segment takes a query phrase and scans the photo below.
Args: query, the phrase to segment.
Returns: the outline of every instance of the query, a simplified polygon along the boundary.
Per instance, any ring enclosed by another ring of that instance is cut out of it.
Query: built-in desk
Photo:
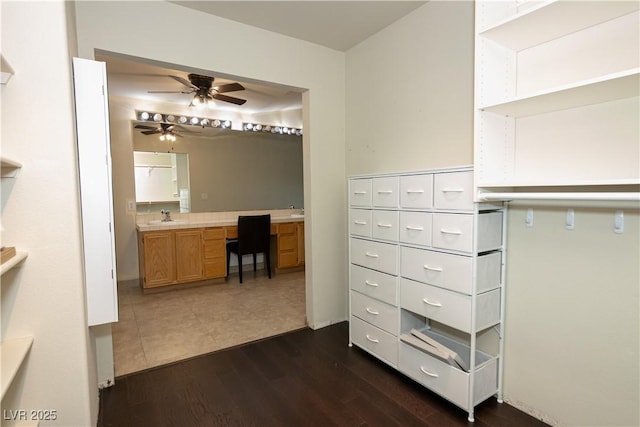
[[[263,211],[252,211],[248,212],[229,212],[202,214],[184,214],[172,215],[174,221],[160,223],[161,215],[139,215],[137,225],[140,280],[141,287],[145,289],[226,277],[226,241],[237,237],[237,216],[242,215],[260,215]],[[283,211],[265,211],[272,214],[271,234],[274,238],[272,257],[277,270],[294,269],[304,266],[304,216],[292,214],[290,209]]]

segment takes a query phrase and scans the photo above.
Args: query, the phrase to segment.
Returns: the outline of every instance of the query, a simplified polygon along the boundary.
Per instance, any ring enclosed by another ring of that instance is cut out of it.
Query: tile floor
[[[136,281],[118,283],[120,321],[112,326],[116,377],[251,341],[301,328],[306,327],[304,271],[274,274],[271,280],[261,271],[256,272],[248,271],[243,274],[244,284],[239,284],[237,274],[232,274],[226,283],[218,283],[149,294],[143,294]]]

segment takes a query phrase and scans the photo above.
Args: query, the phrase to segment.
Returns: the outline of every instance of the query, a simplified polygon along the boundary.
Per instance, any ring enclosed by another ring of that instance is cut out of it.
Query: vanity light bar
[[[232,122],[228,120],[225,120],[206,118],[196,116],[176,115],[145,111],[136,111],[137,118],[142,121],[148,121],[170,123],[175,123],[183,125],[187,125],[205,127],[222,128],[224,129],[231,128]]]
[[[257,123],[245,122],[243,124],[243,131],[264,132],[268,132],[272,133],[292,135],[296,136],[300,136],[303,134],[303,130],[301,129],[285,127],[286,126],[277,126],[261,124]]]

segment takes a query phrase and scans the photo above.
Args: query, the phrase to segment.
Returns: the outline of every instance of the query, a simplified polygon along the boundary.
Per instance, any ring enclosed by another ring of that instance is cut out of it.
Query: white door
[[[76,113],[77,139],[81,200],[83,235],[84,266],[88,320],[89,327],[118,321],[117,288],[113,218],[112,181],[106,67],[104,63],[85,59],[73,58],[73,65]]]

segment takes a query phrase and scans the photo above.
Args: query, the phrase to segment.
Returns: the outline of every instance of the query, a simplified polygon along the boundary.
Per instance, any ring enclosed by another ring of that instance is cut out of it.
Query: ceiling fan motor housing
[[[201,89],[209,90],[213,84],[214,78],[212,77],[195,74],[189,74],[188,77],[189,81],[195,86]]]

